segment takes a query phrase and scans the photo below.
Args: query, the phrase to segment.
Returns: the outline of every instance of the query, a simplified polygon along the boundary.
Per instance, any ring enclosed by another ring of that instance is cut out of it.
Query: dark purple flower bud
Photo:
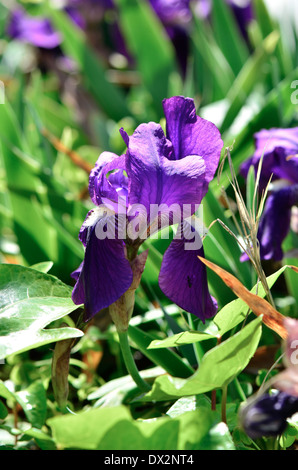
[[[267,393],[255,398],[240,411],[240,422],[247,435],[253,439],[257,439],[263,437],[277,436],[283,433],[287,426],[287,419],[293,416],[298,410],[298,398],[290,395],[284,392],[275,392],[271,394]]]
[[[72,338],[56,342],[55,346],[52,363],[52,383],[55,399],[61,411],[65,411],[67,404],[69,389],[68,379],[69,371],[69,362],[70,358],[71,350],[75,343],[76,339]]]

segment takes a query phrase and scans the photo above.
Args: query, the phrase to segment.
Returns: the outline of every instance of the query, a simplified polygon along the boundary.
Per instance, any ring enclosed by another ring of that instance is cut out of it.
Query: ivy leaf
[[[83,332],[74,328],[46,328],[50,323],[67,315],[79,307],[72,302],[71,295],[71,288],[55,277],[30,268],[14,265],[5,264],[0,266],[0,360],[12,354],[18,353],[50,343],[74,337],[82,336]]]

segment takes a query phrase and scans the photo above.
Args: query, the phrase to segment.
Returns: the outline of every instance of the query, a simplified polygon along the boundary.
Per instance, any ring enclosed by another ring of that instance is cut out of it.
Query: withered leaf
[[[255,315],[263,317],[263,323],[278,334],[283,339],[287,339],[287,331],[283,324],[284,316],[274,309],[272,305],[264,299],[252,293],[234,276],[217,265],[201,257],[198,258],[208,267],[213,270],[234,293],[247,304]],[[295,271],[297,271],[296,267]]]

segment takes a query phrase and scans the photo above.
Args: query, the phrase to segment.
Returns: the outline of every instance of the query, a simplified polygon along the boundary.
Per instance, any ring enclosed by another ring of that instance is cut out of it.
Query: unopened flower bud
[[[109,307],[109,312],[114,323],[118,331],[127,331],[129,324],[133,311],[135,300],[135,292],[140,282],[142,274],[144,270],[148,254],[148,251],[145,251],[140,254],[132,261],[131,266],[133,274],[133,280],[131,285],[129,289],[115,302]]]
[[[52,363],[52,383],[55,399],[58,405],[61,410],[65,410],[67,402],[69,390],[68,380],[69,368],[69,362],[71,350],[77,338],[71,338],[56,342]]]

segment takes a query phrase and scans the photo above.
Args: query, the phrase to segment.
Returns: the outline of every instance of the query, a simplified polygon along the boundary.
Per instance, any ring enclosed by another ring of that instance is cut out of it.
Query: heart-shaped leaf
[[[5,264],[0,266],[0,359],[3,359],[9,355],[22,352],[46,344],[69,338],[82,336],[83,332],[74,328],[61,328],[45,329],[50,323],[70,313],[78,308],[71,300],[71,288],[55,277],[30,268],[14,265]]]

